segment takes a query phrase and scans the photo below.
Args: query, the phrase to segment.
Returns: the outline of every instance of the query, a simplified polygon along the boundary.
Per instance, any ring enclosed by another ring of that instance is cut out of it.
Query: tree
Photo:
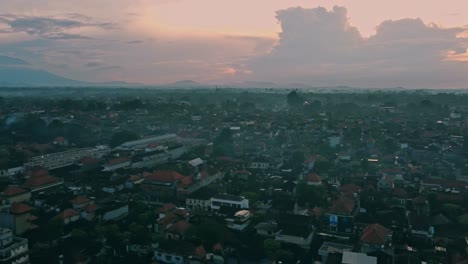
[[[287,102],[290,107],[297,107],[302,105],[303,101],[302,97],[299,95],[297,91],[291,91],[287,96]]]
[[[233,141],[232,137],[233,137],[232,131],[228,128],[224,128],[217,137],[214,142],[214,153],[217,155],[231,155],[233,151]]]
[[[265,239],[263,245],[265,253],[269,259],[274,260],[278,257],[281,246],[280,242],[273,239]]]
[[[308,204],[310,207],[317,206],[322,206],[326,205],[327,201],[327,192],[324,186],[310,186],[303,182],[300,182],[297,186],[297,195],[298,203],[302,205]]]
[[[134,132],[126,131],[120,131],[122,132],[117,132],[113,134],[111,138],[110,145],[111,147],[115,147],[120,145],[125,142],[134,140],[138,139],[138,137]]]

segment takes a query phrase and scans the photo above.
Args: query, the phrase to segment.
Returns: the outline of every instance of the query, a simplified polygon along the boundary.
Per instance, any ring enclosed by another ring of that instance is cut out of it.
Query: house
[[[161,210],[160,212],[160,216],[157,221],[157,223],[155,226],[155,232],[159,232],[163,233],[171,226],[179,221],[184,221],[188,220],[190,215],[186,209],[181,208],[177,208],[172,210],[166,214],[161,214]]]
[[[168,241],[161,242],[158,247],[154,250],[154,254],[153,258],[157,263],[178,264],[199,264],[204,263],[207,258],[207,253],[203,246],[194,244],[188,241],[172,240],[166,240]]]
[[[349,251],[344,251],[343,254],[342,260],[341,264],[377,264],[377,258],[375,257],[365,255],[367,254],[353,252]]]
[[[386,252],[393,255],[393,250],[391,245],[392,237],[392,231],[379,224],[371,224],[366,227],[363,231],[360,238],[361,248],[361,253],[371,253],[377,251],[381,251]]]
[[[129,212],[129,208],[128,204],[122,203],[109,203],[111,204],[101,205],[103,206],[99,209],[100,211],[101,220],[106,221],[115,221],[123,218],[127,216]]]
[[[79,220],[80,218],[80,214],[77,210],[70,208],[64,210],[57,215],[57,218],[61,220],[65,226],[66,225],[67,225],[74,222]]]
[[[171,203],[165,203],[167,204],[163,204],[159,209],[159,218],[162,218],[166,216],[178,208],[177,207],[175,204]]]
[[[218,194],[211,198],[211,211],[215,212],[219,210],[222,207],[228,207],[238,209],[249,209],[249,200],[244,198],[244,197],[225,194]]]
[[[169,200],[177,198],[177,189],[178,185],[185,176],[175,171],[157,171],[152,173],[144,173],[144,180],[140,185],[142,190],[154,199],[161,200]]]
[[[7,228],[0,227],[0,263],[5,264],[24,264],[29,263],[28,245],[28,241],[27,239],[14,236],[13,231]]]
[[[69,143],[67,139],[61,136],[60,136],[56,138],[55,138],[53,142],[54,145],[64,146],[68,146]]]
[[[129,189],[133,189],[134,188],[138,185],[139,185],[144,181],[144,177],[139,175],[132,175],[134,176],[130,176],[125,183],[125,188]]]
[[[93,202],[88,198],[84,196],[78,196],[71,200],[70,201],[74,209],[79,210],[83,209],[84,208],[89,205],[89,204]]]
[[[98,209],[97,205],[93,204],[95,203],[91,203],[86,206],[85,206],[81,212],[81,217],[89,221],[91,221],[95,218],[97,209]]]
[[[109,161],[104,165],[103,171],[112,171],[130,166],[131,165],[131,161],[129,158],[125,157],[118,157],[120,158],[116,158]]]
[[[305,160],[303,165],[304,167],[304,173],[308,173],[312,171],[315,165],[315,164],[317,157],[316,155],[312,155],[314,156],[310,156],[306,159]]]
[[[13,185],[9,185],[11,186],[7,186],[0,194],[0,197],[5,200],[8,201],[8,204],[16,203],[21,202],[27,202],[30,200],[31,196],[31,192],[19,186]]]
[[[0,215],[0,225],[8,228],[12,230],[15,234],[20,235],[36,227],[32,222],[38,218],[31,214],[34,208],[33,208],[27,204],[23,203],[12,203],[10,207],[5,209]]]
[[[185,238],[185,235],[191,227],[191,224],[184,220],[180,220],[168,226],[165,231],[165,236],[167,239],[182,240]]]
[[[255,228],[257,232],[257,234],[263,236],[272,237],[276,236],[276,235],[279,230],[278,224],[277,223],[273,221],[268,221],[270,222],[262,222],[256,225]]]
[[[312,218],[309,216],[302,215],[284,214],[279,217],[278,221],[278,225],[280,230],[275,236],[275,240],[284,243],[293,244],[305,249],[309,248],[313,238],[315,232],[315,228],[312,224]]]
[[[307,185],[318,186],[322,184],[322,177],[315,173],[311,173],[307,175],[306,176],[305,178]]]
[[[344,251],[345,252],[350,252],[353,250],[353,246],[351,245],[334,243],[330,242],[324,242],[321,246],[318,251],[318,253],[322,258],[322,263],[330,263],[328,262],[329,256],[331,259],[334,255],[335,256],[340,260],[340,264],[343,256]],[[337,262],[333,262],[331,263],[335,263]]]
[[[28,189],[33,193],[40,191],[45,191],[45,190],[49,191],[53,189],[62,185],[64,181],[60,179],[49,175],[48,174],[43,174],[33,175],[21,186]]]
[[[360,209],[360,202],[358,194],[351,195],[347,194],[342,194],[338,199],[334,201],[331,207],[324,213],[322,218],[323,222],[323,225],[328,233],[337,234],[347,235],[351,235],[354,231],[354,218],[358,213]]]
[[[208,187],[204,187],[188,195],[186,199],[186,203],[185,203],[187,208],[193,210],[198,210],[207,211],[207,212],[211,210],[211,198],[217,194],[218,194],[218,191],[212,188]]]
[[[226,218],[226,224],[228,228],[238,231],[242,231],[246,229],[249,226],[252,215],[252,213],[248,210],[241,210],[237,212],[232,216]]]

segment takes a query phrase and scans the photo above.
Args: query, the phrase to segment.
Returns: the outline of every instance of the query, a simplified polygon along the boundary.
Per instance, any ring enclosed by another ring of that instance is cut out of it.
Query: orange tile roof
[[[166,231],[170,233],[173,233],[182,235],[186,233],[190,228],[191,226],[191,224],[183,220],[181,220],[170,226]]]
[[[26,190],[18,186],[9,186],[5,188],[2,193],[4,196],[9,197],[14,196],[28,192]]]
[[[363,231],[360,240],[363,243],[377,245],[382,245],[386,243],[388,239],[388,236],[390,232],[390,230],[379,224],[374,224],[367,226]]]
[[[93,204],[90,204],[86,206],[84,210],[86,211],[84,212],[90,213],[95,212],[97,209],[97,205]]]
[[[24,203],[13,203],[10,209],[10,213],[15,214],[22,214],[33,210],[34,209],[30,206]]]
[[[70,209],[65,209],[65,210],[58,214],[58,218],[62,219],[63,220],[68,219],[66,218],[71,218],[71,217],[79,215],[79,212],[74,209],[68,208]]]
[[[207,253],[205,249],[201,244],[200,246],[198,246],[195,250],[195,255],[199,257],[205,257]]]
[[[344,214],[351,214],[353,211],[355,204],[354,200],[352,198],[344,196],[342,196],[335,201],[331,207],[330,210],[331,213]]]
[[[340,190],[343,192],[350,193],[357,193],[361,191],[361,187],[355,184],[346,184],[342,186],[341,186]]]
[[[175,205],[171,203],[167,203],[163,205],[159,210],[159,212],[166,213],[167,213],[176,209],[176,205]]]
[[[145,180],[149,181],[168,182],[175,182],[180,180],[185,177],[179,173],[175,171],[157,171],[153,173],[145,176]]]
[[[74,205],[80,205],[90,202],[90,199],[84,196],[78,196],[73,199],[69,201]]]
[[[108,165],[115,165],[123,163],[128,161],[129,159],[126,157],[119,157],[121,158],[116,158],[109,161],[108,160]]]
[[[310,173],[306,178],[308,182],[313,182],[317,183],[322,181],[322,179],[318,174],[314,173]]]
[[[31,188],[35,188],[58,182],[60,181],[59,178],[53,177],[49,175],[44,175],[40,176],[33,176],[28,179],[23,185],[24,187]]]

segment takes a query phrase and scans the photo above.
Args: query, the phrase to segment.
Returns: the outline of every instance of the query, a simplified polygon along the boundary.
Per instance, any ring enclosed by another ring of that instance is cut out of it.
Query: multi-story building
[[[249,209],[249,200],[241,196],[237,196],[225,194],[218,194],[211,198],[211,210],[213,211],[217,211],[222,207],[227,207],[239,209]]]
[[[24,264],[29,263],[28,246],[28,239],[13,236],[13,232],[7,228],[0,227],[0,264]]]

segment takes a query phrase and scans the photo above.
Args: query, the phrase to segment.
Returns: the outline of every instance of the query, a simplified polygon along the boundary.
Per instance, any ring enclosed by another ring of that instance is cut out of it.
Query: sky
[[[48,71],[67,78],[91,82],[123,81],[156,85],[188,80],[209,84],[230,84],[246,82],[272,82],[282,85],[381,87],[443,88],[468,88],[468,1],[464,0],[391,0],[230,0],[34,0],[0,0],[0,54],[29,62],[29,66]]]

